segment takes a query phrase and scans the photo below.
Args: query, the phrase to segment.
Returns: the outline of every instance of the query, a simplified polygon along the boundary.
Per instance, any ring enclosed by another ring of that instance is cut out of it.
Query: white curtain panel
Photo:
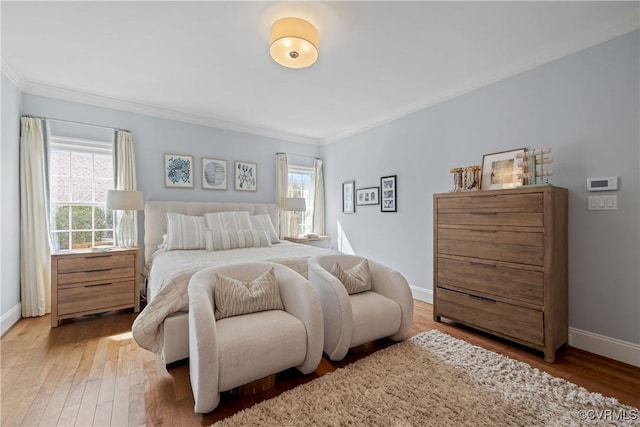
[[[115,190],[133,191],[137,190],[135,160],[135,156],[132,136],[131,132],[120,130],[116,130],[114,148],[115,154],[114,158],[115,186]],[[137,211],[129,211],[129,215],[133,220],[133,246],[138,246],[138,230]],[[124,212],[117,210],[114,214],[114,237],[117,245],[121,244],[121,236],[118,235],[117,226]]]
[[[288,224],[286,211],[284,211],[285,205],[285,200],[288,196],[288,167],[286,154],[282,153],[278,153],[276,156],[276,196],[277,202],[280,208],[279,223],[279,236],[281,239],[288,235]]]
[[[323,166],[323,162],[319,159],[315,159],[314,164],[314,188],[313,227],[314,233],[321,235],[325,235],[325,200],[324,187]]]
[[[29,317],[41,316],[50,312],[51,302],[50,268],[51,248],[51,243],[48,220],[47,155],[45,124],[41,118],[21,117],[20,157],[20,243],[21,295],[22,317]]]

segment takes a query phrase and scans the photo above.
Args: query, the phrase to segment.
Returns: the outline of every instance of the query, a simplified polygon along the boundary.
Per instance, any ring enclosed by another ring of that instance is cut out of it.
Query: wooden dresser
[[[531,347],[543,351],[545,361],[554,362],[556,350],[567,342],[568,328],[567,205],[567,189],[549,186],[538,186],[515,189],[438,194],[434,194],[434,320],[439,321],[444,317]]]
[[[139,286],[139,248],[125,249],[115,248],[107,251],[67,251],[55,253],[51,257],[51,319],[52,327],[57,327],[62,319],[108,311],[129,308],[133,308],[137,313],[140,309]]]

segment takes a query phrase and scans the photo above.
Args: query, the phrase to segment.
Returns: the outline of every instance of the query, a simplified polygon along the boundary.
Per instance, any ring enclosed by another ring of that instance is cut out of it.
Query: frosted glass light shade
[[[289,68],[304,68],[313,64],[318,59],[318,45],[319,39],[317,29],[311,24],[303,19],[291,17],[287,17],[274,22],[271,28],[270,43],[270,53],[273,59],[279,64]]]

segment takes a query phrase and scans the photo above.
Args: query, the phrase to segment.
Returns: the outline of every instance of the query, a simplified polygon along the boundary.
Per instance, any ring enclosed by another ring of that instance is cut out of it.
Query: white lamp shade
[[[306,211],[306,206],[305,199],[303,198],[286,198],[285,201],[285,206],[284,210],[287,211]]]
[[[108,190],[107,194],[106,207],[112,210],[140,210],[144,209],[143,193],[139,191]]]
[[[289,68],[304,68],[313,64],[318,59],[318,32],[314,26],[303,19],[291,17],[287,17],[274,22],[271,29],[270,41],[271,45],[270,49],[270,53],[273,59],[279,64]]]

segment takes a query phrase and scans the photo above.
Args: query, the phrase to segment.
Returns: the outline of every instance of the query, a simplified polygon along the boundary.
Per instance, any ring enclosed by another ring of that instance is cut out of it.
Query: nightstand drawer
[[[57,269],[59,274],[78,272],[84,272],[100,270],[103,271],[114,269],[125,268],[134,266],[134,254],[106,254],[79,256],[62,258],[58,259]]]
[[[130,281],[99,283],[70,288],[58,289],[58,315],[62,315],[99,310],[109,311],[114,307],[125,306],[133,306],[135,298],[133,290],[135,285],[132,280]]]
[[[129,268],[116,268],[110,269],[82,271],[59,274],[58,277],[58,285],[66,287],[75,285],[80,286],[88,282],[132,278],[135,274],[135,268],[131,263]]]

